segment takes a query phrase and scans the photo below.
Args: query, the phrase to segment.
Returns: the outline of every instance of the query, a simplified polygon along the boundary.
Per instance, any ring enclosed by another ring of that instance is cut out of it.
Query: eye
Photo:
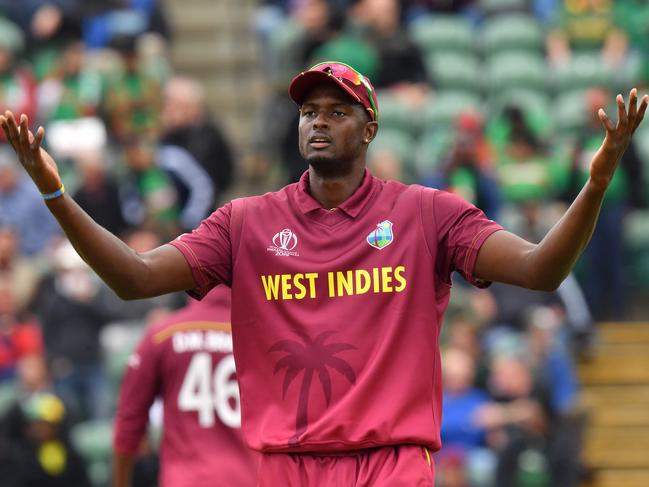
[[[340,111],[336,111],[332,112],[332,114],[334,117],[339,117],[337,118],[344,117],[346,114],[344,112]]]
[[[306,110],[302,111],[302,116],[305,117],[312,117],[315,115],[315,111],[311,110]]]

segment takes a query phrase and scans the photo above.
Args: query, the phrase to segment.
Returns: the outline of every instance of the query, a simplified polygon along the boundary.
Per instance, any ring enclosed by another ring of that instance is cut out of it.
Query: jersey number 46
[[[221,422],[227,426],[234,428],[240,427],[241,422],[239,388],[235,375],[235,363],[233,355],[228,355],[223,358],[213,367],[211,354],[206,352],[200,352],[194,354],[185,375],[178,397],[178,406],[181,411],[198,411],[198,421],[201,427],[208,428],[214,426],[217,414]]]

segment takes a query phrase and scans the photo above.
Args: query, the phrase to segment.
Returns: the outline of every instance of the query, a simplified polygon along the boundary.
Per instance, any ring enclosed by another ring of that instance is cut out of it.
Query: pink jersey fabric
[[[134,455],[147,427],[149,409],[157,395],[162,397],[164,408],[163,434],[160,457],[160,486],[165,487],[256,487],[258,455],[246,447],[241,436],[238,390],[234,368],[230,322],[230,290],[222,285],[209,294],[207,298],[173,314],[163,322],[149,328],[130,359],[121,389],[115,423],[114,447],[116,452]]]
[[[259,487],[305,487],[309,486],[324,487],[434,487],[434,465],[430,454],[425,447],[410,445],[398,445],[371,449],[366,449],[341,455],[329,456],[325,454],[297,454],[267,453],[261,455]]]
[[[452,270],[457,270],[471,282],[480,286],[472,274],[479,248],[488,236],[502,228],[473,206],[455,195],[421,186],[381,181],[367,172],[360,187],[341,206],[328,212],[308,192],[308,172],[297,182],[277,192],[233,201],[213,213],[195,230],[171,242],[188,259],[198,287],[191,293],[198,298],[220,282],[233,287],[232,315],[234,351],[241,390],[243,430],[247,442],[254,449],[266,452],[336,452],[403,444],[423,445],[434,451],[440,448],[441,399],[442,390],[438,336],[442,317],[448,303]]]

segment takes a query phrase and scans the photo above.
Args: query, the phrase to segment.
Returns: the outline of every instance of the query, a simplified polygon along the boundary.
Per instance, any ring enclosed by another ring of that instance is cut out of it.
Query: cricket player
[[[235,374],[230,319],[230,290],[223,285],[212,290],[201,302],[194,301],[184,308],[172,314],[160,323],[150,326],[131,357],[122,383],[115,422],[113,487],[130,487],[134,460],[148,423],[150,407],[158,396],[163,398],[163,432],[160,453],[160,487],[255,487],[258,462],[257,454],[245,446],[241,430],[239,390]]]
[[[438,336],[451,288],[451,273],[456,270],[477,287],[496,281],[542,290],[557,289],[590,239],[606,189],[620,158],[647,109],[648,96],[644,96],[638,108],[636,89],[630,91],[628,109],[621,94],[617,98],[617,123],[598,110],[606,136],[593,158],[587,183],[561,219],[537,245],[506,231],[460,197],[430,188],[378,180],[365,169],[367,149],[379,130],[379,109],[371,82],[350,66],[328,61],[295,76],[288,91],[300,109],[299,148],[308,168],[299,182],[273,193],[235,200],[216,210],[191,233],[151,251],[138,254],[94,222],[66,195],[53,160],[41,147],[44,129],[30,133],[27,117],[6,112],[0,123],[20,160],[45,198],[46,204],[84,260],[124,299],[142,298],[185,289],[199,299],[219,283],[231,287],[233,348],[241,394],[242,431],[249,446],[261,452],[258,486],[337,486],[374,487],[433,486],[435,472],[430,453],[441,448],[439,435],[442,391]]]

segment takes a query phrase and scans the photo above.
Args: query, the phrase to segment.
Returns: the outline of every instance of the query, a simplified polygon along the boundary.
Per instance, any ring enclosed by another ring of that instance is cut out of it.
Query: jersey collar
[[[373,197],[379,185],[379,180],[372,175],[366,167],[365,172],[361,184],[350,197],[345,200],[337,209],[352,218],[356,218],[363,209]],[[319,202],[311,196],[308,189],[309,185],[309,174],[306,170],[301,177],[296,187],[296,201],[299,208],[304,215],[314,212],[331,215],[332,211],[322,208]]]

